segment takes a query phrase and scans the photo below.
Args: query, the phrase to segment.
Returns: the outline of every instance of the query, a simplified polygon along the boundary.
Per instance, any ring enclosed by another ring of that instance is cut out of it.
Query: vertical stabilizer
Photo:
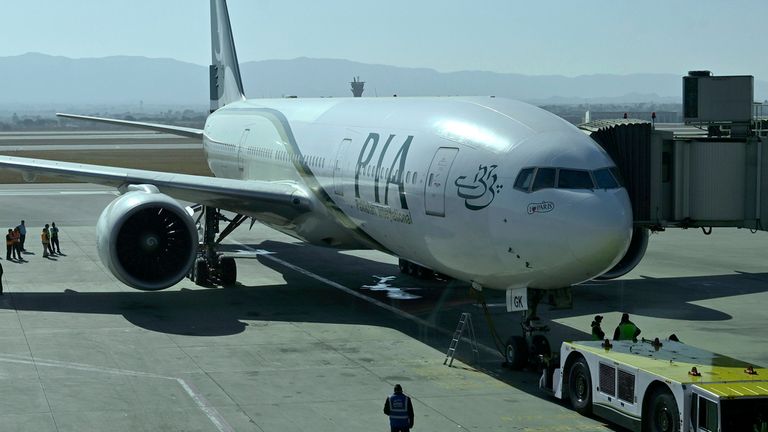
[[[212,52],[212,63],[210,67],[210,95],[212,112],[232,102],[245,100],[242,82],[230,22],[226,0],[211,0],[211,30]]]

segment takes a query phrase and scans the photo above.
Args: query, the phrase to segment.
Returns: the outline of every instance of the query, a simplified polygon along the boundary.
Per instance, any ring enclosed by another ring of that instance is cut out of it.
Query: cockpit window
[[[609,168],[603,168],[605,169],[600,169],[593,172],[594,178],[597,184],[597,187],[601,189],[613,189],[619,187],[619,183],[614,177]]]
[[[558,177],[558,188],[569,189],[594,189],[594,185],[591,177],[588,171],[582,170],[560,169]]]
[[[625,183],[623,178],[620,172],[617,167],[611,167],[610,170],[619,185],[619,187],[624,187]]]
[[[554,188],[555,182],[556,168],[538,168],[536,172],[535,178],[533,184],[533,191],[535,191],[547,188]]]
[[[624,186],[617,167],[607,167],[593,171],[565,168],[539,168],[529,167],[521,170],[515,180],[514,187],[519,190],[526,192],[531,192],[549,188],[570,189],[616,189]]]
[[[533,177],[534,168],[526,168],[521,170],[516,179],[514,186],[515,188],[526,192],[529,191]]]

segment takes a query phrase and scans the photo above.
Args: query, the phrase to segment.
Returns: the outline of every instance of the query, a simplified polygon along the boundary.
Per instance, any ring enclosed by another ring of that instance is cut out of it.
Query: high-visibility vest
[[[619,323],[619,332],[620,332],[618,340],[634,340],[637,327],[633,323],[629,322],[625,323]]]
[[[47,231],[43,231],[41,234],[41,237],[42,243],[46,244],[49,243],[49,236]]]
[[[389,398],[389,403],[390,411],[389,415],[391,427],[396,427],[405,428],[409,427],[408,406],[407,408],[408,401],[408,397],[401,393],[394,393]]]

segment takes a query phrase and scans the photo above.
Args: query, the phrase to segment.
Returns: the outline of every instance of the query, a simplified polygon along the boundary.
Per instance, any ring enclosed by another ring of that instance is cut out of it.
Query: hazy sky
[[[427,0],[350,1],[346,0],[229,0],[229,5],[240,61],[301,57],[338,58],[399,66],[432,68],[441,71],[470,70],[576,76],[581,74],[655,72],[684,74],[691,69],[708,69],[717,74],[751,74],[768,81],[768,58],[763,44],[768,33],[768,0],[717,1],[713,0],[599,1]],[[77,58],[125,55],[174,58],[203,65],[210,63],[208,0],[27,0],[23,1],[1,1],[0,56],[16,55],[32,51]]]

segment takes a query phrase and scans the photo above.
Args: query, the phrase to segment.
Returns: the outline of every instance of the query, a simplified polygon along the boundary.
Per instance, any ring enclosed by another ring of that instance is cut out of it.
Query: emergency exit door
[[[437,150],[429,168],[426,179],[425,192],[425,206],[426,214],[441,217],[445,217],[445,193],[450,169],[458,152],[458,148],[441,147]]]
[[[343,197],[344,193],[343,191],[344,185],[344,172],[347,150],[351,143],[351,139],[344,139],[340,144],[338,149],[334,166],[333,175],[334,193]]]

